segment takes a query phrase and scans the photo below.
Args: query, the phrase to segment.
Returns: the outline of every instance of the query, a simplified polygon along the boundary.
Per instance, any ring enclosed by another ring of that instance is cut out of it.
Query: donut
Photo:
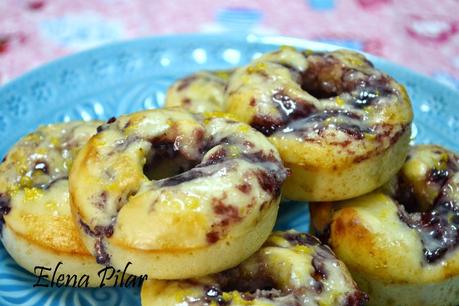
[[[252,305],[256,306],[275,305],[333,305],[362,306],[367,300],[367,296],[357,288],[344,264],[336,258],[328,247],[320,243],[318,239],[308,234],[291,230],[283,232],[274,232],[260,249],[250,257],[234,268],[208,276],[184,280],[149,280],[143,283],[141,294],[142,305],[156,306],[191,305]]]
[[[200,71],[184,78],[178,80],[170,86],[167,92],[165,104],[165,107],[181,107],[192,112],[198,112],[202,113],[207,112],[220,112],[225,110],[225,89],[230,75],[233,71],[225,70],[220,71]]]
[[[360,287],[370,295],[370,305],[434,305],[457,306],[459,301],[459,159],[455,153],[436,145],[419,145],[411,148],[407,160],[398,174],[386,184],[378,190],[355,199],[334,203],[311,205],[312,226],[328,241],[338,257],[347,265]]]
[[[311,201],[331,201],[347,199],[367,193],[379,187],[399,170],[407,155],[412,119],[412,110],[409,98],[404,88],[390,77],[377,69],[361,54],[344,50],[328,52],[297,51],[289,46],[276,51],[265,54],[248,65],[238,69],[231,75],[226,92],[227,111],[266,135],[278,150],[285,164],[291,171],[284,186],[283,193],[288,199]]]
[[[95,257],[98,263],[121,269],[131,262],[129,273],[136,275],[147,274],[149,278],[172,279],[196,277],[221,271],[236,265],[258,249],[271,233],[277,215],[281,186],[287,174],[276,149],[263,135],[245,124],[224,118],[208,117],[177,108],[151,110],[122,116],[101,128],[99,133],[91,138],[76,158],[70,174],[70,189],[72,212],[79,226],[80,233],[86,246]]]
[[[55,279],[69,275],[76,275],[81,280],[84,274],[89,276],[89,286],[97,286],[97,273],[103,266],[96,264],[95,259],[87,250],[80,238],[78,230],[74,223],[70,210],[68,187],[68,173],[74,157],[78,151],[91,136],[96,133],[96,129],[100,122],[73,122],[61,124],[43,126],[19,140],[10,150],[0,165],[0,222],[1,240],[5,248],[17,263],[27,270],[38,275],[45,271],[35,267],[55,268],[61,262],[56,271]],[[73,278],[69,284],[73,285]]]

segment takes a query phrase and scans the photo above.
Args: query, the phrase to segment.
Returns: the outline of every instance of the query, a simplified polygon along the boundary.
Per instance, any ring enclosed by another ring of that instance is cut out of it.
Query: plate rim
[[[111,49],[122,48],[126,48],[151,42],[156,41],[186,40],[190,41],[195,40],[214,42],[222,39],[223,34],[225,41],[250,44],[256,43],[270,45],[290,45],[299,48],[322,50],[328,50],[345,49],[358,51],[368,57],[371,61],[375,61],[378,65],[382,65],[391,69],[397,70],[401,73],[411,75],[434,86],[436,90],[445,90],[447,93],[457,97],[457,99],[451,99],[451,102],[459,105],[459,90],[452,88],[425,74],[378,56],[350,48],[322,42],[290,36],[278,35],[259,35],[250,33],[246,34],[241,33],[237,34],[224,32],[219,34],[211,33],[187,33],[158,35],[126,39],[107,43],[96,47],[63,56],[37,66],[10,80],[0,86],[0,96],[13,88],[34,77],[34,75],[46,70],[54,69],[67,62],[77,61],[78,59],[94,55],[105,52]]]

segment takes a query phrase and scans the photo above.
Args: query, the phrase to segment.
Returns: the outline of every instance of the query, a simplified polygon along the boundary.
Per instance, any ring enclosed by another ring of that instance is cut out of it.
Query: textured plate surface
[[[163,103],[165,91],[173,80],[200,69],[221,69],[243,64],[262,53],[275,49],[281,44],[316,50],[331,50],[337,47],[292,38],[280,37],[237,37],[196,35],[150,38],[111,45],[71,56],[42,67],[0,88],[0,156],[4,155],[12,144],[27,133],[35,129],[41,124],[73,120],[105,119],[132,111],[159,107]],[[415,143],[439,143],[457,151],[459,135],[459,93],[452,90],[428,78],[377,58],[370,57],[374,64],[407,86],[415,111]],[[92,289],[57,288],[31,288],[37,279],[18,266],[0,245],[0,305],[25,305],[140,305],[139,289],[114,288]],[[286,203],[281,209],[277,227],[282,229],[293,228],[300,230],[308,230],[308,215],[305,203]]]

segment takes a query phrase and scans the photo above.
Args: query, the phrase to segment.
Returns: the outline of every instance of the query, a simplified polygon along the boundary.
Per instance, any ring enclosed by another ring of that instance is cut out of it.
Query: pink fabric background
[[[176,33],[242,31],[247,31],[260,34],[278,34],[336,43],[360,49],[383,57],[429,75],[453,87],[459,88],[459,1],[455,0],[294,0],[262,0],[251,1],[235,0],[231,1],[215,0],[183,1],[100,0],[85,1],[80,0],[0,0],[0,85],[35,67],[59,57],[108,42],[137,37]]]

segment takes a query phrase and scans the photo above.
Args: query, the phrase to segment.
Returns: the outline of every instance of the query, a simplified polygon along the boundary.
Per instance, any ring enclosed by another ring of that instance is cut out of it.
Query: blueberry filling
[[[113,224],[116,222],[113,219],[112,225],[106,226],[95,226],[93,231],[89,226],[89,225],[85,223],[80,219],[79,221],[81,226],[87,235],[95,238],[94,248],[95,254],[96,262],[103,265],[108,266],[110,265],[110,256],[107,251],[104,242],[104,238],[110,238],[113,234],[114,228]]]
[[[243,148],[243,144],[240,144],[236,138],[224,138],[217,141],[210,140],[204,145],[202,145],[199,161],[195,160],[191,161],[185,158],[174,145],[175,141],[163,142],[157,144],[153,144],[153,154],[147,159],[147,163],[144,167],[144,173],[151,179],[159,179],[157,182],[158,186],[163,187],[175,186],[196,179],[213,175],[224,167],[231,167],[234,160],[239,159],[248,161],[252,163],[262,163],[268,166],[253,172],[263,190],[275,197],[280,195],[281,186],[287,175],[287,171],[279,160],[272,154],[266,154],[261,151],[246,153]],[[175,168],[175,172],[162,177],[147,174],[152,173],[152,169],[158,165],[159,160],[162,164],[171,162],[182,168]],[[235,145],[238,149],[236,156],[230,152]],[[217,146],[221,146],[210,154],[206,154]],[[176,159],[178,155],[180,159]]]
[[[400,205],[399,212],[400,219],[419,233],[423,246],[423,254],[427,263],[434,263],[440,260],[450,251],[456,249],[459,244],[459,203],[449,196],[448,192],[454,188],[453,176],[457,175],[455,171],[456,167],[451,165],[456,163],[449,162],[447,169],[441,170],[431,169],[426,176],[426,182],[431,184],[434,183],[438,185],[438,194],[427,211],[419,212],[419,204],[415,194],[413,186],[400,177],[397,191],[394,197]]]
[[[197,177],[200,175],[196,173],[186,173],[191,169],[197,165],[199,161],[190,159],[186,157],[181,153],[179,148],[175,144],[175,139],[167,141],[161,140],[151,140],[152,146],[147,157],[147,161],[144,166],[144,174],[151,180],[159,180],[168,178],[172,178],[170,180],[163,183],[164,186],[170,186],[179,184],[179,183],[194,179],[193,175]]]
[[[210,286],[204,286],[204,293],[201,298],[195,299],[191,299],[187,302],[192,305],[231,305],[233,292],[237,292],[238,297],[243,300],[248,302],[258,299],[264,299],[279,303],[281,305],[303,305],[305,300],[304,297],[313,294],[322,294],[325,288],[323,282],[329,278],[325,265],[325,260],[335,260],[330,250],[322,246],[318,240],[308,234],[292,232],[287,232],[282,235],[286,239],[294,246],[298,245],[317,246],[317,252],[314,252],[311,263],[313,268],[311,275],[313,279],[311,284],[296,288],[284,288],[274,279],[273,272],[263,259],[263,257],[251,258],[250,268],[250,272],[240,267],[233,268],[214,275],[215,284]],[[368,296],[364,293],[358,290],[353,290],[346,295],[343,299],[344,305],[349,306],[358,306],[363,305],[368,300]],[[229,292],[228,298],[224,299],[224,292]]]
[[[381,98],[395,94],[395,90],[391,87],[391,83],[388,77],[383,75],[372,76],[345,66],[337,59],[330,55],[321,54],[315,61],[311,61],[306,71],[302,73],[299,81],[302,89],[319,99],[330,99],[335,98],[347,92],[349,96],[341,99],[348,100],[350,105],[357,109],[361,109],[374,104]],[[283,89],[273,94],[272,99],[274,105],[278,111],[279,116],[255,115],[250,124],[265,135],[269,136],[280,130],[287,132],[291,130],[303,134],[313,129],[319,133],[328,127],[322,123],[327,119],[338,116],[334,110],[324,110],[320,111],[310,102],[290,97]],[[339,122],[335,124],[336,128],[356,139],[363,139],[366,132],[371,132],[370,129],[356,124]],[[299,124],[294,128],[289,128],[289,124],[298,120],[306,124],[304,128]],[[308,118],[311,122],[316,121],[315,125],[307,125]],[[256,101],[252,99],[251,105],[256,106]],[[356,115],[351,113],[351,117]],[[371,63],[367,64],[371,67]]]

